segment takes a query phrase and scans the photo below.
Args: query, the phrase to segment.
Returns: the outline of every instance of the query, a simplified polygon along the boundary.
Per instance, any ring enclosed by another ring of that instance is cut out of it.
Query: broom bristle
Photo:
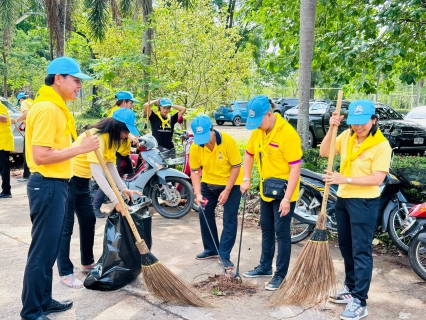
[[[149,291],[155,296],[166,301],[191,305],[201,307],[213,307],[213,305],[200,297],[198,293],[191,286],[175,275],[166,267],[159,262],[149,266],[142,266],[143,277]]]
[[[312,240],[312,237],[301,251],[292,270],[287,276],[281,286],[271,298],[269,302],[272,306],[286,305],[316,304],[325,301],[328,297],[328,295],[336,291],[336,284],[334,268],[329,248],[327,241]]]

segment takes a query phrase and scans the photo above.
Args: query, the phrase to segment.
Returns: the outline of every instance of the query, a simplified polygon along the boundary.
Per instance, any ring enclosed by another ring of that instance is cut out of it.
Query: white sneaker
[[[368,312],[366,306],[361,306],[361,302],[358,298],[353,298],[348,304],[346,307],[345,311],[340,315],[340,319],[347,320],[358,320],[367,316]]]
[[[352,299],[352,296],[350,291],[348,287],[345,285],[337,294],[329,296],[328,300],[334,303],[341,304],[345,304],[349,303]]]

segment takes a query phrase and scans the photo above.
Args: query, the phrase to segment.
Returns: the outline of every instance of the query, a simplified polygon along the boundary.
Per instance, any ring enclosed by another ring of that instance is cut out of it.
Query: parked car
[[[280,99],[275,102],[276,106],[274,112],[280,113],[283,118],[285,113],[285,112],[290,109],[298,105],[298,98],[284,98]]]
[[[313,100],[309,102],[309,114],[321,114],[325,113],[329,105],[326,101],[321,101]],[[285,112],[284,117],[292,115],[297,115],[299,110],[299,104],[294,107],[289,109]]]
[[[23,138],[18,128],[21,124],[21,122],[20,122],[16,124],[18,126],[12,125],[14,141],[14,145],[15,151],[11,152],[11,156],[14,158],[15,162],[22,162],[23,160]],[[19,117],[21,113],[17,107],[13,105],[13,104],[3,97],[0,97],[0,101],[8,110],[10,117],[15,119]]]
[[[226,122],[232,122],[233,126],[238,126],[246,122],[248,113],[247,112],[247,101],[234,101],[227,105],[222,105],[214,111],[214,117],[218,125],[222,125]]]
[[[416,107],[410,110],[404,117],[405,120],[413,121],[420,124],[421,125],[426,127],[426,106],[418,106],[420,107]]]

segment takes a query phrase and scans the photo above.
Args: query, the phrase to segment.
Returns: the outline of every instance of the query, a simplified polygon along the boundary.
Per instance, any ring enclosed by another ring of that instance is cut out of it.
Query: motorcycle
[[[139,137],[139,146],[142,150],[139,154],[140,162],[134,175],[122,177],[128,189],[139,190],[145,195],[151,198],[154,207],[161,216],[168,218],[177,219],[183,217],[189,212],[194,201],[194,195],[192,187],[188,181],[189,177],[185,174],[175,169],[169,168],[166,162],[165,156],[157,149],[158,145],[157,140],[150,134]],[[135,203],[144,198],[136,196]]]
[[[391,239],[396,246],[407,254],[412,237],[407,235],[401,235],[402,231],[406,228],[406,219],[410,209],[415,205],[407,200],[407,196],[401,190],[410,183],[400,176],[391,170],[380,187],[380,209],[377,223],[376,232],[388,232]],[[307,169],[301,169],[301,186],[299,198],[297,202],[291,226],[292,234],[292,243],[300,242],[309,236],[315,227],[322,202],[323,193],[325,185],[321,174]],[[327,221],[326,225],[328,230],[333,232],[337,232],[337,226],[334,209],[337,198],[337,185],[331,185],[326,209],[327,215]]]
[[[422,279],[426,281],[426,201],[425,203],[419,204],[413,207],[409,212],[409,216],[406,220],[408,223],[407,227],[400,233],[406,237],[411,237],[411,241],[409,247],[408,254],[409,262],[413,269]]]

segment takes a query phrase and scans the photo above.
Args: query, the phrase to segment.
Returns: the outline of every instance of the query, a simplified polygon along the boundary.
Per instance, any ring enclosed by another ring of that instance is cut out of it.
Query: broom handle
[[[134,235],[136,240],[136,244],[138,244],[144,242],[144,241],[140,236],[132,218],[128,210],[128,208],[123,199],[116,185],[116,184],[107,168],[99,149],[96,149],[94,152],[104,172],[107,179],[117,198],[119,202],[123,209],[126,218]],[[88,137],[92,136],[91,132],[88,130],[86,130],[85,133],[87,137]]]
[[[15,126],[17,130],[20,134],[22,137],[23,139],[24,137],[24,136],[20,130],[16,123],[14,123],[14,127]]]
[[[146,116],[146,124],[145,133],[148,134],[149,132],[149,128],[148,113]],[[151,100],[151,91],[148,91],[148,107],[151,108],[150,104]]]
[[[332,130],[332,134],[329,154],[327,170],[331,170],[333,169],[333,165],[335,153],[335,143],[337,135],[338,127],[339,126],[334,125],[329,128],[329,130]],[[324,190],[323,198],[322,203],[321,210],[320,214],[325,215],[326,215],[326,209],[328,200],[330,185],[330,183],[326,182]],[[335,112],[337,112],[337,116],[341,115],[340,114],[341,107],[343,95],[343,91],[339,89],[337,102]]]

